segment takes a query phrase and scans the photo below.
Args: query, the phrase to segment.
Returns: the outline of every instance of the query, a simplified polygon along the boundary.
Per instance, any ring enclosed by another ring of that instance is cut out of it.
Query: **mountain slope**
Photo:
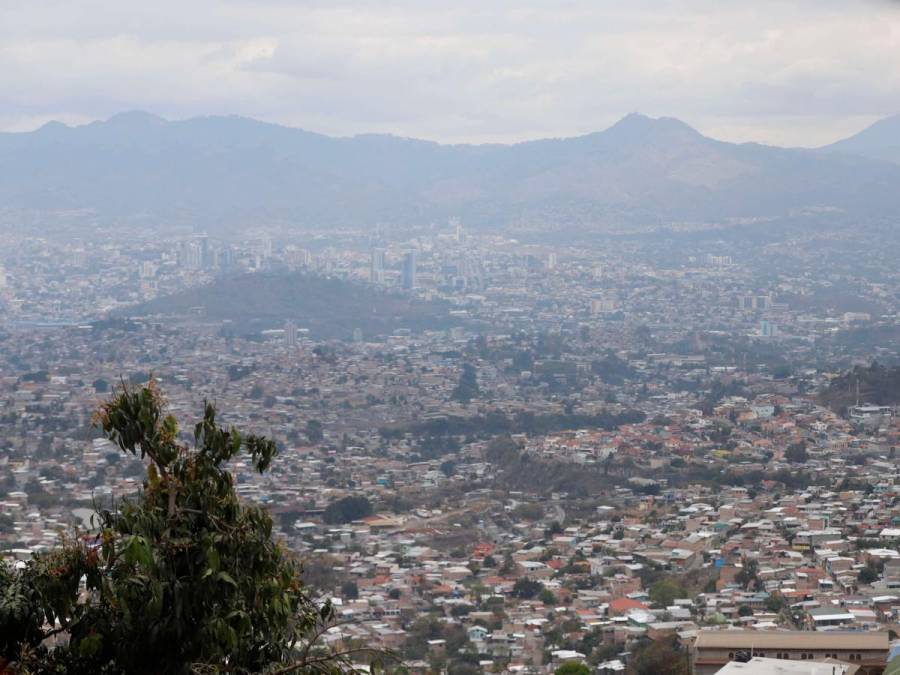
[[[878,121],[855,135],[822,148],[824,152],[852,154],[870,159],[890,162],[900,164],[900,114],[892,116]]]
[[[605,131],[574,138],[541,140],[512,145],[452,146],[389,136],[331,137],[236,117],[206,117],[172,122],[144,113],[127,113],[74,129],[53,122],[32,133],[0,134],[0,207],[37,210],[92,209],[101,217],[120,218],[141,214],[157,221],[197,223],[209,228],[276,222],[304,225],[367,225],[377,222],[419,224],[458,215],[474,226],[524,224],[545,227],[602,227],[617,223],[656,224],[679,220],[713,220],[780,215],[805,209],[830,209],[862,217],[895,214],[900,206],[900,168],[845,154],[783,149],[751,144],[736,145],[708,139],[678,120],[630,115]]]
[[[208,284],[192,288],[118,311],[116,315],[130,317],[159,316],[207,320],[215,322],[231,322],[230,330],[238,334],[251,334],[263,329],[282,327],[285,320],[293,320],[302,328],[308,328],[315,338],[349,338],[358,327],[366,337],[387,334],[398,328],[426,329],[446,328],[456,322],[449,317],[447,305],[388,293],[363,284],[299,273],[256,273],[218,279]]]

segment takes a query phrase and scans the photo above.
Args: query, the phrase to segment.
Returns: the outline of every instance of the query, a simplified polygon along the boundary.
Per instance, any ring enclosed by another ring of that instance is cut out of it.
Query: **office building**
[[[297,327],[292,321],[288,321],[285,323],[284,334],[284,342],[286,346],[291,347],[296,346],[297,342]]]
[[[404,257],[402,268],[402,286],[404,289],[411,290],[416,288],[417,260],[415,251],[408,251]]]
[[[371,250],[370,269],[370,282],[374,284],[382,284],[384,281],[385,257],[385,250],[376,248]]]
[[[889,643],[887,632],[811,631],[701,630],[696,639],[693,650],[693,671],[695,675],[713,675],[731,662],[751,659],[757,657],[790,661],[822,661],[828,658],[857,666],[859,675],[881,675],[887,662]]]

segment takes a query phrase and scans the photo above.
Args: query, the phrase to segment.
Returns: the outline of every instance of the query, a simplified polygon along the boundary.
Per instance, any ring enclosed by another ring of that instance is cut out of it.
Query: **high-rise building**
[[[210,248],[208,235],[204,234],[197,237],[197,241],[200,251],[200,263],[201,267],[206,268],[211,267],[213,262],[212,257],[212,252]]]
[[[417,263],[415,251],[408,251],[404,257],[402,269],[402,285],[404,289],[410,290],[416,288],[416,269]]]
[[[383,249],[374,248],[371,252],[370,267],[370,282],[374,284],[380,284],[384,282],[385,252]]]
[[[550,252],[547,257],[546,266],[547,270],[551,271],[556,269],[557,265],[557,257],[556,253]]]
[[[461,224],[460,220],[457,218],[450,218],[449,222],[454,231],[454,237],[457,242],[463,242],[465,237]]]
[[[297,326],[291,321],[286,321],[284,329],[284,342],[286,346],[291,347],[296,346],[297,342]]]
[[[222,268],[228,269],[234,266],[235,262],[235,254],[234,249],[230,246],[225,246],[221,252],[219,263]]]
[[[187,269],[201,269],[203,264],[203,258],[201,244],[197,241],[189,241],[182,241],[180,256],[180,261]]]
[[[147,279],[155,277],[157,272],[157,268],[156,264],[152,261],[143,261],[141,265],[140,272],[140,278]]]

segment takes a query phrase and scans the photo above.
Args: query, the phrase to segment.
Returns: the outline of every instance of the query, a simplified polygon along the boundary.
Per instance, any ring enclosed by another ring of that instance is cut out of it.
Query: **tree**
[[[758,582],[758,562],[754,559],[744,559],[742,563],[742,568],[735,576],[735,581],[745,588],[751,582]]]
[[[870,561],[867,565],[861,568],[858,574],[858,579],[860,583],[867,584],[871,584],[878,580],[879,576],[879,573],[876,567]]]
[[[342,584],[341,591],[343,597],[349,599],[356,599],[359,597],[359,593],[357,584],[353,581],[349,581]]]
[[[321,442],[324,437],[322,422],[312,419],[307,421],[305,431],[305,433],[310,443],[316,444]]]
[[[671,606],[675,599],[685,597],[687,593],[682,585],[673,579],[663,579],[653,584],[649,590],[649,596],[651,600],[657,607],[664,608]]]
[[[627,673],[631,675],[687,675],[692,672],[686,655],[677,648],[676,638],[664,638],[659,640],[649,641],[634,651]]]
[[[12,516],[4,513],[0,513],[0,534],[8,534],[14,532],[15,526],[15,522]]]
[[[543,590],[543,584],[539,582],[525,577],[517,579],[513,586],[512,595],[517,598],[525,599],[529,599],[533,598]]]
[[[799,441],[789,445],[786,450],[784,455],[787,460],[794,463],[805,463],[808,459],[808,455],[805,441]]]
[[[556,605],[557,600],[554,594],[548,589],[544,587],[538,595],[539,600],[546,605]]]
[[[347,496],[329,504],[326,508],[323,517],[326,523],[335,524],[343,524],[364,518],[372,514],[373,510],[370,502],[366,497],[358,496]]]
[[[554,675],[591,675],[591,669],[583,663],[575,661],[569,661],[564,663],[554,671]]]
[[[765,604],[767,611],[777,613],[781,611],[787,603],[784,598],[780,593],[773,593],[766,599]]]
[[[317,607],[309,597],[300,579],[300,564],[272,539],[272,519],[262,507],[240,503],[225,464],[244,451],[257,471],[266,472],[277,451],[271,439],[217,426],[215,407],[206,403],[202,419],[195,425],[192,446],[179,441],[179,425],[165,410],[164,398],[153,381],[139,389],[126,384],[96,412],[94,422],[123,452],[149,460],[143,492],[97,513],[99,532],[95,537],[74,536],[56,550],[35,555],[22,570],[11,572],[0,565],[0,658],[23,672],[62,673],[253,672],[341,666],[340,656],[321,652],[315,641],[334,616],[329,602]],[[49,652],[42,644],[45,638],[64,631],[69,635],[68,643]],[[79,593],[82,578],[88,593]]]
[[[468,403],[474,398],[478,397],[480,392],[477,380],[477,375],[475,367],[468,363],[462,364],[462,370],[459,381],[452,393],[451,398],[462,403]]]

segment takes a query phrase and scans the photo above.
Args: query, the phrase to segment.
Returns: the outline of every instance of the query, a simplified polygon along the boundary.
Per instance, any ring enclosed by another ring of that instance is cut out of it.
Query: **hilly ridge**
[[[369,285],[297,272],[285,273],[269,272],[219,278],[208,284],[191,288],[117,311],[118,316],[132,317],[165,316],[229,324],[229,332],[244,335],[255,334],[264,329],[281,328],[286,320],[294,320],[299,327],[308,329],[313,337],[320,339],[349,339],[357,328],[367,338],[390,333],[399,328],[408,328],[420,331],[426,329],[444,329],[457,323],[449,316],[448,308],[444,303],[427,301],[379,290]]]
[[[195,223],[212,230],[254,223],[280,222],[302,226],[369,225],[375,222],[418,224],[457,215],[473,226],[527,225],[599,228],[622,223],[652,225],[676,221],[719,221],[736,218],[775,217],[806,209],[830,210],[856,217],[881,217],[896,214],[900,204],[900,167],[847,152],[801,150],[714,141],[676,119],[629,115],[605,131],[574,138],[537,140],[511,145],[441,145],[433,142],[377,135],[336,138],[239,117],[205,117],[174,121],[135,111],[76,128],[53,122],[31,133],[0,134],[0,207],[32,210],[91,209],[101,217],[118,218],[142,214],[154,219]]]
[[[900,164],[900,113],[893,116],[880,120],[858,133],[848,138],[826,146],[823,150],[830,152],[837,152],[855,155],[875,160],[885,161]]]

